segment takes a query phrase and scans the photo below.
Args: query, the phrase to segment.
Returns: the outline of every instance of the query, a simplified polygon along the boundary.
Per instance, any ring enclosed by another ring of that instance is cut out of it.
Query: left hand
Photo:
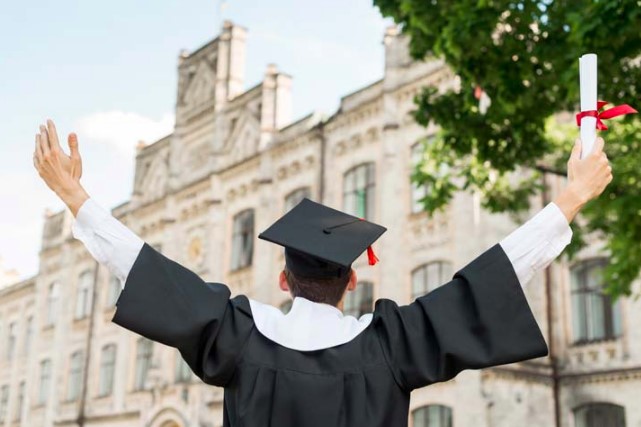
[[[82,172],[82,161],[79,154],[77,136],[73,133],[69,134],[68,139],[68,143],[70,150],[70,155],[67,155],[62,149],[59,143],[55,125],[52,120],[47,120],[47,126],[40,124],[40,132],[36,134],[35,149],[33,158],[35,167],[41,177],[50,189],[59,194],[79,182]]]

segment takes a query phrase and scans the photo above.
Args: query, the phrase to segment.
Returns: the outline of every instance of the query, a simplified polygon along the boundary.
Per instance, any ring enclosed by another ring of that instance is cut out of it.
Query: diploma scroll
[[[580,84],[580,103],[581,111],[593,111],[597,110],[597,54],[585,54],[579,58]],[[584,158],[591,153],[596,139],[596,131],[597,117],[581,117],[580,130],[580,136],[582,143],[582,147],[581,158]]]

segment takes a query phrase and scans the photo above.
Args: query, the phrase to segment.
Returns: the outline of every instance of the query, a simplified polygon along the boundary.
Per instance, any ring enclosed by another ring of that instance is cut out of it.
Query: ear
[[[280,272],[279,279],[279,286],[282,291],[289,292],[289,288],[284,270]]]
[[[352,291],[356,288],[358,280],[355,270],[351,269],[351,273],[350,277],[346,290],[348,291]]]

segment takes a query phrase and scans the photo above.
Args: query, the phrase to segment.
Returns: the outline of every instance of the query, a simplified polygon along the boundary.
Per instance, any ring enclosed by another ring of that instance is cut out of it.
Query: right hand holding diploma
[[[581,154],[581,140],[577,138],[571,156],[567,164],[568,168],[568,185],[559,195],[554,201],[570,222],[582,207],[589,201],[599,196],[613,179],[612,170],[608,160],[607,156],[603,150],[604,146],[604,141],[601,137],[597,138],[592,152],[583,159],[580,158]]]

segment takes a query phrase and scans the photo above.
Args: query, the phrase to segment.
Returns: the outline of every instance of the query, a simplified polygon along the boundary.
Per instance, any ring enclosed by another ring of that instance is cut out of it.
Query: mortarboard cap
[[[370,265],[375,264],[377,260],[370,246],[386,231],[386,228],[315,202],[305,198],[266,230],[259,234],[259,238],[285,247],[285,258],[288,269],[298,276],[303,277],[318,278],[341,277],[348,273],[354,260],[367,249]]]

